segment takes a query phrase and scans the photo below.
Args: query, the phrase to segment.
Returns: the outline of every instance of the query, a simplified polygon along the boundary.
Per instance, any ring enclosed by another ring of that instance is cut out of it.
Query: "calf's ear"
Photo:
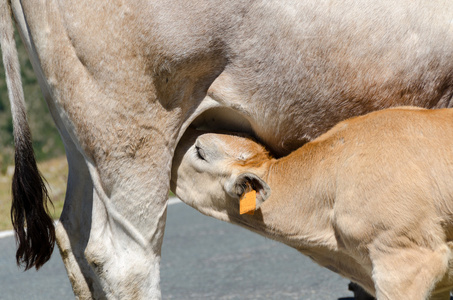
[[[250,187],[256,191],[256,204],[257,210],[261,204],[270,196],[271,190],[267,183],[262,179],[258,176],[252,173],[242,173],[236,176],[233,176],[226,182],[225,187],[226,192],[231,196],[238,199],[246,192],[248,187]]]

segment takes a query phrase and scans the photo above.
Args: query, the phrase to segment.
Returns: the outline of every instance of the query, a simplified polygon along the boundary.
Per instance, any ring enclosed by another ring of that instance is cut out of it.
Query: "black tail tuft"
[[[20,73],[20,67],[15,42],[10,3],[8,0],[0,0],[0,42],[5,70],[13,120],[15,149],[15,171],[12,188],[13,198],[11,216],[18,246],[16,257],[18,265],[23,265],[27,270],[34,266],[38,269],[50,258],[54,247],[55,237],[55,230],[52,219],[48,215],[47,203],[48,195],[46,187],[38,170],[32,146],[30,130],[28,124],[25,111],[25,105]]]
[[[45,184],[37,167],[31,143],[22,141],[16,141],[15,170],[12,187],[13,200],[11,211],[11,216],[16,235],[16,239],[18,243],[18,249],[16,253],[16,260],[18,264],[24,266],[26,271],[34,266],[38,269],[49,260],[53,251],[55,240],[55,230],[52,219],[48,216],[47,200],[50,201]],[[32,139],[26,138],[25,141],[29,141]]]

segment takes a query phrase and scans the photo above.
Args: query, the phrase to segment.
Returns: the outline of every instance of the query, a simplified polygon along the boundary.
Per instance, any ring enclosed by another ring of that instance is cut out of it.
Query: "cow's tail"
[[[17,264],[24,266],[26,270],[34,267],[39,268],[50,259],[55,242],[55,230],[53,222],[48,213],[47,205],[48,195],[46,187],[37,167],[31,141],[31,135],[26,116],[24,97],[20,74],[20,69],[14,34],[11,11],[9,0],[0,0],[0,41],[12,114],[13,119],[15,150],[15,171],[12,186],[12,201],[11,216],[18,246],[16,257]]]

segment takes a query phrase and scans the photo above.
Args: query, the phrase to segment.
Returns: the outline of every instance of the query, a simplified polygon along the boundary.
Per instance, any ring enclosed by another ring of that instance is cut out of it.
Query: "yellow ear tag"
[[[245,193],[241,196],[240,201],[240,215],[245,214],[254,215],[254,212],[256,208],[256,193],[255,189]]]

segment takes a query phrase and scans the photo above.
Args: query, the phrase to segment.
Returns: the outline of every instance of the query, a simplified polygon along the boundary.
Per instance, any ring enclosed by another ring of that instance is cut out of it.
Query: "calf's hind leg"
[[[382,300],[392,300],[403,299],[422,300],[427,299],[446,300],[450,299],[449,292],[431,293],[435,288],[437,283],[443,278],[447,271],[448,267],[448,261],[450,257],[450,250],[446,245],[442,245],[433,250],[433,249],[417,247],[392,247],[379,245],[372,248],[370,252],[373,265],[373,278],[376,288],[376,298]]]

